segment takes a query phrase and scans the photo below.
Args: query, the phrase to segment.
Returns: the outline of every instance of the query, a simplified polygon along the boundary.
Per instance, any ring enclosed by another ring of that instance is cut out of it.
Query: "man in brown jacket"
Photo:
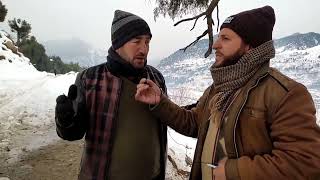
[[[153,105],[151,109],[154,116],[180,133],[189,136],[198,138],[190,179],[195,180],[204,179],[227,180],[256,180],[267,179],[271,180],[295,179],[302,180],[319,178],[320,170],[320,129],[316,122],[316,110],[311,96],[305,86],[289,78],[270,66],[270,60],[276,55],[272,39],[272,33],[275,20],[274,10],[269,5],[261,8],[245,11],[227,18],[220,28],[219,36],[213,46],[216,56],[216,61],[210,69],[214,83],[203,93],[196,107],[189,110],[181,108],[169,100],[152,81],[142,79],[137,87],[136,100]]]

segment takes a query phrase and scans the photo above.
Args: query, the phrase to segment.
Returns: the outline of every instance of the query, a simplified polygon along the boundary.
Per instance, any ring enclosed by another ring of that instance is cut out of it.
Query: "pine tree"
[[[23,39],[20,44],[19,50],[27,57],[31,60],[30,61],[34,66],[37,70],[42,71],[51,72],[55,72],[55,70],[57,74],[63,74],[72,71],[80,71],[83,69],[78,65],[80,64],[71,63],[67,64],[63,63],[60,57],[56,56],[52,56],[50,57],[46,54],[44,46],[38,42],[34,36],[31,36],[31,37],[27,39]]]
[[[4,21],[7,14],[7,10],[5,6],[5,4],[4,6],[0,0],[0,22],[3,22]]]
[[[213,40],[213,28],[214,22],[212,18],[212,13],[215,8],[217,8],[217,13],[218,15],[218,2],[221,0],[156,0],[157,7],[154,10],[154,16],[155,20],[160,15],[166,16],[167,15],[173,19],[177,17],[181,17],[187,14],[194,13],[199,14],[190,18],[183,19],[174,24],[175,26],[183,22],[190,21],[195,21],[193,27],[190,29],[193,30],[197,22],[200,17],[204,17],[207,21],[207,28],[201,35],[197,37],[197,39],[181,50],[185,50],[189,47],[197,43],[203,37],[208,34],[209,39],[208,49],[204,56],[207,57],[211,54],[212,50]],[[219,19],[217,15],[218,25],[219,25]]]
[[[21,41],[22,40],[28,37],[28,36],[31,31],[31,26],[27,21],[19,19],[14,18],[13,20],[9,20],[8,22],[12,32],[16,32],[17,34],[17,44],[19,45]]]
[[[206,10],[208,7],[209,0],[156,0],[157,6],[154,10],[155,19],[156,18],[161,14],[165,16],[168,15],[173,19],[179,16],[185,15],[188,14]]]

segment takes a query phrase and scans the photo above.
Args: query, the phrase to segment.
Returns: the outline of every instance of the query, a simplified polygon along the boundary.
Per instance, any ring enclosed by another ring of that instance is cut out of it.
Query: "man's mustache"
[[[222,56],[223,54],[221,52],[217,51],[215,53],[216,57],[218,55]]]
[[[146,58],[146,54],[142,53],[137,54],[139,55],[134,56],[135,59],[145,59]]]

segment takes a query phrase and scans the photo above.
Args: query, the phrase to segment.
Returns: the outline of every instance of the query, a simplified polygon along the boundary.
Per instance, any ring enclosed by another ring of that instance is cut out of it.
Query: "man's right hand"
[[[137,86],[137,90],[135,95],[135,99],[138,101],[149,104],[154,105],[159,103],[160,101],[161,95],[161,91],[159,87],[152,81],[148,79],[142,78]]]
[[[77,88],[75,85],[71,85],[69,88],[68,97],[64,95],[57,96],[56,103],[55,113],[56,119],[58,119],[60,123],[65,123],[74,116],[73,102],[72,101],[76,99],[77,95]]]

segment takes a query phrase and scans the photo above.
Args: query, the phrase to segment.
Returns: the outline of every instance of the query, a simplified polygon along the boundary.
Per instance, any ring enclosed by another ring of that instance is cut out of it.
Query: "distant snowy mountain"
[[[296,33],[290,36],[285,37],[277,40],[275,40],[275,47],[278,48],[283,47],[283,50],[287,50],[292,49],[290,50],[297,49],[302,50],[320,45],[320,34],[314,33],[315,32],[311,32],[304,34]]]
[[[185,52],[181,50],[179,50],[175,52],[166,58],[162,59],[160,62],[159,67],[169,65],[173,63],[176,63],[185,59],[189,59],[202,58],[204,57],[204,55],[208,48],[208,39],[202,39],[195,45],[188,48]],[[211,55],[207,58],[209,59],[214,56],[212,55]],[[218,36],[214,36],[214,41],[217,37]]]
[[[95,49],[90,45],[87,43],[81,40],[76,38],[71,38],[73,39],[65,40],[52,40],[44,42],[45,47],[48,55],[50,56],[55,55],[61,57],[62,61],[66,63],[74,62],[75,63],[79,63],[80,66],[84,67],[88,67],[100,64],[106,61],[106,58],[107,50],[103,50]]]
[[[182,51],[177,51],[168,57],[160,61],[158,67],[165,77],[168,86],[169,92],[174,99],[178,100],[184,104],[189,104],[194,102],[201,96],[203,92],[212,82],[212,78],[209,69],[215,60],[213,55],[208,58],[203,58],[205,50],[206,52],[208,40],[205,39],[186,51],[186,54]],[[299,34],[297,33],[290,36],[275,40],[276,53],[276,57],[271,60],[271,65],[290,77],[306,85],[312,95],[319,112],[320,109],[320,34],[316,33]],[[320,122],[319,113],[318,114],[318,122]]]

